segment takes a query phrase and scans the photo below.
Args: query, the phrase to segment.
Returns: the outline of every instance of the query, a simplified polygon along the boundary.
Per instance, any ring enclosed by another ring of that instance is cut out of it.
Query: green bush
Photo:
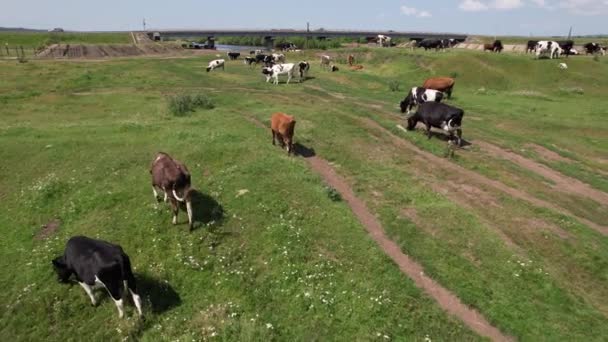
[[[179,95],[173,96],[169,98],[168,107],[170,112],[175,116],[183,116],[189,113],[194,111],[199,108],[206,109],[211,109],[216,108],[212,101],[208,96],[202,94],[192,95],[186,95]]]
[[[330,198],[332,201],[337,202],[342,200],[342,198],[339,192],[334,188],[330,186],[325,186],[325,190],[327,194],[328,198]]]

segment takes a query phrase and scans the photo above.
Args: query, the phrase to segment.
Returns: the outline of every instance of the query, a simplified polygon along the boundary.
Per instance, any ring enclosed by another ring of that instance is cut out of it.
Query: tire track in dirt
[[[594,200],[604,206],[608,205],[608,194],[594,188],[587,184],[575,179],[562,174],[544,165],[513,152],[504,149],[495,145],[482,141],[475,140],[475,144],[484,151],[490,154],[512,162],[545,178],[550,180],[555,183],[554,189],[564,192],[573,194]]]
[[[465,305],[457,296],[435,281],[425,275],[423,267],[402,251],[396,243],[388,238],[379,220],[374,216],[361,199],[357,197],[348,183],[333,168],[327,161],[315,155],[305,157],[308,164],[313,171],[322,177],[324,181],[338,191],[342,197],[348,204],[354,214],[372,238],[381,248],[397,265],[402,272],[414,281],[416,285],[437,302],[442,309],[459,319],[471,329],[480,335],[489,338],[494,341],[514,341],[512,337],[505,335],[498,329],[489,323],[485,317],[476,310]],[[244,115],[246,119],[258,127],[268,129],[264,124],[252,117]]]
[[[414,157],[424,163],[431,163],[435,166],[456,173],[473,182],[492,187],[505,193],[511,196],[528,202],[539,207],[543,207],[549,209],[565,214],[575,218],[584,224],[604,235],[608,235],[608,227],[578,216],[566,209],[535,197],[523,191],[508,186],[498,181],[486,177],[473,171],[467,169],[419,148],[406,140],[399,137],[388,130],[370,118],[359,118],[363,125],[381,132],[392,139],[393,143],[406,149],[415,154]]]

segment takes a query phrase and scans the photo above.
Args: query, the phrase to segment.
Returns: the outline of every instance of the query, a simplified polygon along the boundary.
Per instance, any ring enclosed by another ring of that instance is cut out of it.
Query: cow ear
[[[58,257],[52,260],[52,263],[55,267],[60,268],[64,268],[66,267],[63,256],[59,257]]]

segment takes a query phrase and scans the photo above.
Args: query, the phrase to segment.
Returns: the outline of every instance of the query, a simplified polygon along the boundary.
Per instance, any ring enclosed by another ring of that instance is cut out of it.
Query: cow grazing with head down
[[[273,83],[278,86],[279,80],[279,75],[287,75],[288,78],[286,83],[287,85],[292,78],[295,70],[295,65],[292,63],[285,64],[276,64],[271,67],[263,67],[262,72],[266,77],[266,82],[269,82],[271,78],[274,80]]]
[[[456,132],[457,140],[457,144],[461,147],[461,137],[462,133],[461,126],[464,113],[461,109],[437,102],[426,102],[419,105],[417,111],[407,119],[407,130],[413,130],[419,121],[425,125],[428,138],[431,139],[431,127],[434,127],[442,129],[450,135],[451,140],[454,136],[454,132]]]
[[[254,57],[245,57],[244,60],[244,64],[246,64],[251,67],[257,64],[256,58]]]
[[[307,78],[308,71],[310,70],[310,64],[306,61],[301,61],[298,63],[298,67],[300,82],[302,81],[302,80]]]
[[[228,52],[227,55],[229,56],[230,60],[234,60],[238,59],[238,58],[241,54],[238,52]]]
[[[427,89],[420,87],[413,87],[407,95],[404,100],[400,102],[401,113],[405,113],[410,114],[412,108],[417,105],[426,102],[440,102],[443,98],[443,93],[440,91],[431,89]]]
[[[572,54],[571,51],[574,45],[574,42],[571,40],[566,40],[562,41],[557,41],[557,42],[559,46],[562,50],[562,53],[566,54],[566,58],[567,57]]]
[[[504,48],[501,41],[500,40],[496,40],[491,44],[485,44],[483,45],[484,51],[490,51],[500,53]]]
[[[213,60],[210,62],[209,63],[207,68],[206,69],[207,72],[209,72],[217,68],[222,68],[222,70],[224,70],[225,60],[223,59],[216,59],[218,60]]]
[[[293,152],[293,139],[295,126],[296,122],[293,116],[288,115],[284,113],[279,112],[272,114],[271,119],[272,145],[276,145],[275,140],[278,140],[282,148],[286,148],[288,155]]]
[[[426,50],[424,51],[435,48],[437,52],[439,49],[444,49],[443,41],[440,39],[424,39],[416,44],[417,47],[421,47],[425,49]]]
[[[124,316],[123,307],[123,295],[126,287],[130,293],[139,315],[142,316],[141,300],[137,292],[135,279],[131,267],[130,259],[120,246],[104,241],[81,236],[76,236],[69,239],[62,255],[52,260],[53,267],[58,276],[58,280],[67,283],[72,274],[90,298],[93,306],[97,304],[93,291],[98,286],[105,288],[112,298],[118,310],[120,319]]]
[[[536,47],[536,57],[537,59],[543,56],[548,55],[550,59],[559,58],[562,50],[558,43],[554,41],[539,41]]]
[[[272,59],[274,63],[284,63],[285,61],[285,56],[286,55],[282,54],[273,53],[272,55]]]
[[[328,55],[322,55],[320,59],[320,67],[324,69],[330,67],[331,60],[332,60],[330,56]]]
[[[526,53],[534,52],[536,51],[536,47],[538,43],[538,41],[534,40],[529,40],[527,43]]]
[[[432,89],[437,90],[443,92],[447,94],[447,98],[450,99],[453,88],[455,84],[455,79],[448,77],[434,77],[427,79],[424,83],[422,87],[426,89]]]
[[[152,177],[152,187],[155,198],[160,201],[157,190],[161,190],[164,195],[164,201],[169,200],[173,213],[173,224],[177,224],[177,218],[179,210],[179,203],[185,203],[187,212],[190,231],[193,227],[193,217],[191,198],[191,177],[190,173],[185,165],[179,161],[174,159],[164,152],[159,152],[152,163],[150,170]]]
[[[601,47],[598,43],[596,43],[591,42],[584,45],[583,46],[585,50],[586,54],[600,54],[605,55],[605,48]]]

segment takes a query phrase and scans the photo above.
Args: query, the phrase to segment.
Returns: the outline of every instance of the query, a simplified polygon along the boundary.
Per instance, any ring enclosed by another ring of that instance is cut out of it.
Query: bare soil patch
[[[556,184],[553,187],[555,190],[572,194],[593,200],[605,206],[608,206],[608,194],[594,188],[589,185],[578,180],[564,175],[546,166],[535,161],[531,160],[513,152],[505,150],[495,145],[481,141],[476,141],[476,145],[489,154],[495,156],[508,160],[522,167],[540,175],[545,178],[550,180]]]
[[[41,227],[40,231],[38,232],[34,238],[37,240],[42,240],[46,239],[56,232],[60,226],[62,222],[58,219],[53,219]]]
[[[525,147],[534,150],[540,157],[546,160],[556,162],[562,162],[569,163],[573,162],[572,160],[562,156],[557,153],[546,148],[542,146],[534,144],[527,144],[523,146]]]

